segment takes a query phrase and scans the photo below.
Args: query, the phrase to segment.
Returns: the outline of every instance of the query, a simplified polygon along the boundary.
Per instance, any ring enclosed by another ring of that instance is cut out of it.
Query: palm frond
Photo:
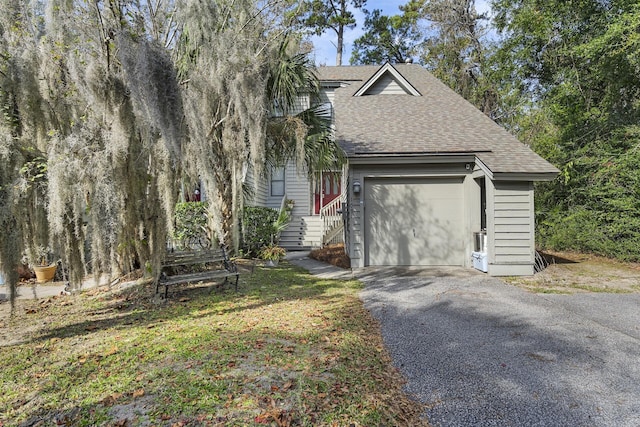
[[[279,55],[280,57],[270,75],[267,90],[269,99],[273,101],[275,108],[281,113],[286,116],[296,109],[301,94],[307,94],[313,97],[317,96],[319,89],[319,84],[314,72],[314,66],[311,60],[306,54],[298,53],[291,55],[288,53],[289,45],[289,40],[285,38],[280,46]]]
[[[270,118],[267,125],[267,146],[265,175],[273,166],[281,166],[291,160],[295,160],[299,169],[304,169],[311,176],[317,170],[339,170],[345,162],[345,154],[334,140],[331,125],[332,112],[331,103],[319,103],[319,84],[311,60],[303,53],[289,54],[288,40],[280,45],[280,59],[270,74],[268,86],[268,95],[273,102],[277,114]],[[297,113],[305,96],[311,100],[311,107]]]

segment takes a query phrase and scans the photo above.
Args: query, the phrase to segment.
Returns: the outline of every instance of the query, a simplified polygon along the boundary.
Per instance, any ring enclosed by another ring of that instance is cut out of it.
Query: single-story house
[[[554,180],[558,170],[417,64],[387,64],[380,66],[319,67],[318,73],[322,88],[323,101],[331,104],[336,139],[349,158],[343,171],[319,171],[311,182],[291,164],[271,171],[270,179],[258,189],[255,203],[277,208],[287,203],[293,203],[292,222],[281,238],[281,244],[289,249],[319,247],[324,244],[343,240],[353,268],[369,266],[479,266],[472,257],[481,253],[483,269],[491,275],[533,275],[535,256],[534,207],[534,181]],[[474,232],[486,232],[486,247],[474,249]]]

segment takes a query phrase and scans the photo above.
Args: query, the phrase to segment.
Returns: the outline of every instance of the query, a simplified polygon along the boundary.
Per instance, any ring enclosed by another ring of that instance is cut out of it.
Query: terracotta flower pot
[[[45,283],[51,281],[54,277],[56,272],[57,266],[56,264],[52,264],[48,266],[35,266],[34,271],[36,275],[36,279],[37,283]]]

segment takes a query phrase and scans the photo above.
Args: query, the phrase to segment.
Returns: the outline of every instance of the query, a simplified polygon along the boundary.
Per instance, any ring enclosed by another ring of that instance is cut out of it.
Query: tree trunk
[[[341,67],[342,63],[343,41],[344,30],[344,26],[340,25],[337,32],[338,39],[337,40],[337,44],[336,65]]]
[[[216,188],[219,199],[220,207],[220,229],[222,234],[217,236],[219,241],[219,244],[231,249],[233,248],[233,229],[234,222],[233,207],[232,176],[226,166],[226,161],[224,165],[220,165],[220,169],[216,173],[217,177],[216,178],[218,184]]]

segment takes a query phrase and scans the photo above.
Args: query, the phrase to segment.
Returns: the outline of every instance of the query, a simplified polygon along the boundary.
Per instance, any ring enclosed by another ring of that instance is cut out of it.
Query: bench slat
[[[161,280],[159,284],[166,286],[174,284],[183,283],[195,283],[209,279],[221,278],[225,278],[230,276],[234,276],[238,273],[231,272],[224,270],[213,270],[197,273],[187,274],[176,276],[170,276],[165,280]]]
[[[161,271],[165,268],[170,267],[189,266],[201,264],[216,265],[215,269],[192,273],[179,274],[167,276],[164,272],[160,276],[156,281],[156,292],[157,294],[160,286],[165,286],[165,299],[168,295],[168,286],[181,283],[192,283],[219,278],[224,278],[226,283],[229,277],[235,276],[235,289],[237,293],[239,274],[237,268],[234,262],[228,259],[226,252],[222,249],[207,249],[209,250],[171,252],[166,254],[164,259],[161,264]]]
[[[196,262],[201,259],[205,259],[211,261],[222,261],[226,259],[225,254],[221,251],[199,251],[197,252],[176,252],[167,254],[164,259],[163,264],[180,261],[183,262]]]
[[[172,260],[166,261],[162,263],[162,267],[172,267],[184,265],[193,265],[211,263],[223,263],[224,259],[199,258],[198,258],[194,259],[186,260],[182,259]]]

